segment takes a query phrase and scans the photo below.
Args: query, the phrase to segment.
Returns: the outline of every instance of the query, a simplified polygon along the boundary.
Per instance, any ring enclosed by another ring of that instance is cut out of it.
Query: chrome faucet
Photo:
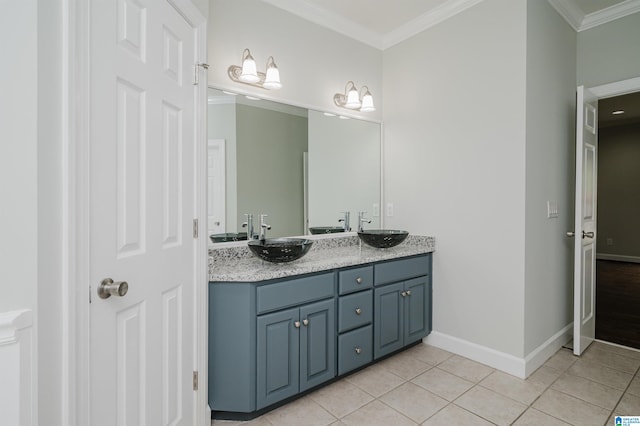
[[[365,213],[368,213],[365,211],[359,211],[358,214],[358,232],[362,232],[363,231],[363,227],[362,224],[365,223],[371,223],[371,219],[368,219],[364,217]]]
[[[348,211],[344,211],[346,212],[340,212],[344,214],[344,217],[338,220],[338,222],[344,222],[343,227],[344,232],[348,232],[351,231],[350,224],[350,212]]]
[[[247,229],[247,238],[250,240],[254,239],[255,235],[254,231],[253,218],[253,214],[244,214],[247,218],[246,222],[242,223],[242,227]]]
[[[268,215],[266,214],[261,214],[260,217],[260,231],[259,240],[263,242],[266,238],[266,231],[271,229],[271,226],[267,224],[264,222],[264,218],[268,217]]]

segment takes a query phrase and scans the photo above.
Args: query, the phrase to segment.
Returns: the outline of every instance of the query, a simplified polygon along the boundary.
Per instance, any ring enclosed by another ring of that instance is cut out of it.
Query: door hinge
[[[193,85],[198,85],[199,83],[199,68],[201,67],[206,70],[209,68],[209,65],[205,63],[196,63],[194,67],[194,81]]]
[[[197,371],[193,371],[193,390],[196,391],[198,390],[198,373]]]
[[[92,293],[92,287],[93,286],[89,285],[89,302],[91,305],[92,301],[91,295]]]
[[[193,238],[196,239],[198,238],[198,219],[196,218],[197,219],[193,219]]]

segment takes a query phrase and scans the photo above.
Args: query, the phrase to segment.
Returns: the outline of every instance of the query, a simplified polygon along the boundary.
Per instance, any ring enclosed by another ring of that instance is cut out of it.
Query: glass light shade
[[[237,78],[243,82],[252,83],[257,83],[260,79],[257,73],[257,69],[255,61],[247,51],[247,54],[243,60],[242,69],[241,75]]]
[[[354,86],[348,93],[347,98],[345,105],[346,108],[355,109],[360,108],[361,104],[359,97],[358,91],[357,91]]]
[[[277,67],[273,64],[267,68],[265,81],[264,80],[263,87],[267,89],[279,89],[283,86],[280,81],[279,71]]]
[[[360,109],[360,111],[365,112],[370,112],[375,111],[375,107],[373,102],[373,98],[371,94],[367,91],[363,97],[362,100],[362,105]]]

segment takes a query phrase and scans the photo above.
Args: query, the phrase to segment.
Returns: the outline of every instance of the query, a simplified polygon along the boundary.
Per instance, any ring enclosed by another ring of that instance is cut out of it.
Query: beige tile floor
[[[419,345],[318,390],[249,422],[212,421],[212,426],[256,425],[263,426],[365,425],[369,426],[434,425],[574,425],[579,426],[600,425],[614,425],[613,415],[640,416],[640,352],[595,341],[581,357],[575,357],[569,349],[560,350],[527,379],[523,380],[470,360],[427,345]]]

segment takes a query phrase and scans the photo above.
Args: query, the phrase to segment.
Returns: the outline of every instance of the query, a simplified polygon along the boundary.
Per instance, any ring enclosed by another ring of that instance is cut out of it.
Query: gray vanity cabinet
[[[387,262],[375,265],[374,316],[374,358],[376,359],[400,349],[405,346],[421,339],[431,332],[431,299],[432,295],[431,274],[431,255],[426,258],[424,256]]]
[[[259,316],[257,320],[257,410],[299,393],[333,378],[336,374],[335,363],[335,302],[333,298],[300,307]]]
[[[249,418],[257,412],[373,362],[377,358],[391,353],[419,340],[431,331],[431,254],[422,254],[308,274],[255,282],[209,282],[209,404],[212,410],[223,418]]]

